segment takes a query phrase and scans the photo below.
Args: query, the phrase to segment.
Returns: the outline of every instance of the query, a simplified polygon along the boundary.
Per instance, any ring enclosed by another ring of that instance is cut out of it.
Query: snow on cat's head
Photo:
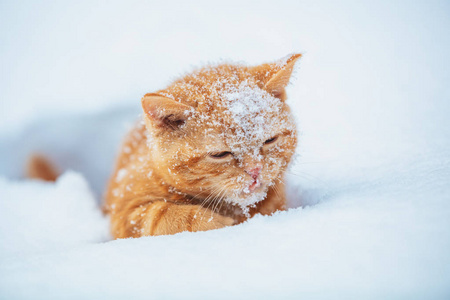
[[[217,203],[224,201],[237,204],[244,209],[264,199],[270,187],[279,182],[294,152],[296,144],[296,129],[289,108],[285,102],[286,97],[285,88],[288,83],[295,63],[300,56],[296,54],[274,63],[250,67],[234,64],[224,64],[204,67],[177,80],[164,90],[145,95],[142,101],[148,131],[151,136],[150,153],[164,182],[172,187],[175,192]]]

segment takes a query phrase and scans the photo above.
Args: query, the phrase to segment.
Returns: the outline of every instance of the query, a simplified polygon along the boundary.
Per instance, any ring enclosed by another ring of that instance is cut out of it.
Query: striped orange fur
[[[163,90],[147,94],[142,98],[143,117],[126,137],[106,192],[105,210],[111,215],[111,228],[114,238],[121,238],[173,234],[185,231],[204,231],[238,224],[257,213],[268,214],[285,209],[285,196],[282,178],[294,152],[297,141],[295,126],[289,108],[285,102],[286,97],[285,88],[288,83],[295,64],[301,55],[296,53],[280,61],[252,67],[235,64],[225,64],[201,68],[177,80]]]

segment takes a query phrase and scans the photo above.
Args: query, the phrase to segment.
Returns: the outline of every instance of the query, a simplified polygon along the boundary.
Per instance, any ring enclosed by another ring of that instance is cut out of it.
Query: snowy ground
[[[0,6],[0,175],[0,299],[150,299],[155,298],[236,299],[290,298],[295,299],[450,299],[450,63],[450,5],[445,2],[349,2],[299,1],[256,2],[227,1],[219,5],[208,2],[169,2],[165,4],[134,2],[27,2],[1,1]],[[144,94],[164,86],[175,76],[200,63],[225,58],[254,64],[282,57],[295,50],[305,54],[296,78],[288,91],[301,133],[299,155],[287,179],[291,210],[268,217],[257,217],[241,225],[215,231],[110,241],[107,222],[98,209],[101,194],[121,138],[139,113],[139,99]],[[64,169],[70,169],[54,184],[21,179],[24,161],[32,150],[47,153]]]

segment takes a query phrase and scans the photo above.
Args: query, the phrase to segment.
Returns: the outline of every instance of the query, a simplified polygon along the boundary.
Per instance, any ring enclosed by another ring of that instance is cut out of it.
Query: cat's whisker
[[[205,207],[205,204],[207,204],[209,200],[213,197],[211,192],[211,194],[208,197],[204,199],[197,210],[197,212],[195,214],[196,217],[197,215],[200,211],[204,209],[204,211],[200,218],[200,220],[203,220],[204,217],[206,212],[208,211],[209,203],[207,207]]]
[[[284,185],[285,185],[285,183],[281,177],[277,177],[276,180],[277,180]]]
[[[324,161],[302,161],[300,162],[296,162],[295,164],[296,166],[299,165],[317,164],[319,164],[328,163]]]
[[[216,194],[218,191],[225,190],[226,187],[221,185],[215,185],[214,184],[213,189],[209,195],[203,200],[196,214],[201,210],[199,209],[205,208],[205,212],[203,214],[201,218],[202,220],[204,217],[204,216],[214,200],[213,201],[209,201],[214,198],[215,199]],[[206,207],[205,206],[205,204],[209,204]]]
[[[201,194],[211,190],[217,187],[215,186],[210,186],[212,187],[203,188],[202,191],[201,191],[195,195],[191,197],[194,199],[195,199]]]
[[[216,207],[223,198],[221,195],[226,190],[227,186],[222,186],[222,187],[214,198],[212,202],[211,217],[212,217],[215,212]]]
[[[221,203],[224,197],[222,194],[225,193],[228,187],[228,184],[224,184],[220,186],[220,188],[216,191],[218,191],[211,202],[211,218],[215,212],[216,214],[216,209],[219,204],[220,203]],[[208,207],[209,209],[209,204]]]
[[[211,190],[211,191],[205,199],[203,199],[196,212],[194,215],[194,218],[196,218],[199,212],[204,206],[209,199],[214,193],[214,192],[220,188],[221,187],[213,186],[208,188],[207,187],[206,192],[207,190]],[[205,191],[203,191],[198,194],[196,195],[198,195]]]
[[[325,184],[325,182],[319,178],[310,174],[304,173],[295,173],[291,171],[286,171],[286,174],[298,177],[298,178],[305,179],[311,181],[315,181],[313,180],[320,182],[321,184]]]
[[[218,193],[217,197],[218,201],[217,199],[217,204],[213,207],[213,211],[215,214],[216,210],[217,206],[218,208],[219,203],[223,203],[223,201],[222,201],[224,197],[224,195],[223,195],[225,192],[227,188],[227,186],[223,186],[225,187]],[[218,213],[220,210],[217,211]]]
[[[209,201],[208,200],[207,205],[205,208],[203,205],[204,211],[201,218],[202,221],[208,211],[213,201]],[[215,196],[211,195],[210,199],[214,199],[212,198]]]
[[[220,208],[219,206],[218,212],[221,212],[222,208],[223,205],[225,201],[222,200],[226,197],[224,196],[222,196],[220,203],[221,201],[220,206]]]
[[[280,199],[281,196],[279,192],[279,187],[276,185],[274,185],[273,188],[274,191],[278,198],[279,197]]]

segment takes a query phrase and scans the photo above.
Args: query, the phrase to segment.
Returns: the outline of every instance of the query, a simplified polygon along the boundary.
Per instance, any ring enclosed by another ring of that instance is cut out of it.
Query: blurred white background
[[[277,59],[293,52],[303,52],[304,56],[289,92],[291,105],[298,118],[301,135],[300,152],[306,162],[336,163],[347,169],[351,166],[378,165],[383,161],[394,161],[408,157],[413,160],[429,149],[446,148],[450,137],[450,126],[447,120],[450,112],[450,78],[448,54],[450,50],[450,5],[448,1],[229,1],[223,2],[197,1],[1,1],[0,6],[0,101],[0,134],[16,136],[22,144],[16,147],[32,152],[35,145],[27,145],[28,137],[19,135],[22,129],[34,127],[58,116],[64,120],[73,115],[123,108],[139,110],[142,94],[160,89],[194,66],[223,59],[256,64]],[[56,142],[69,141],[74,132],[69,132],[61,120],[46,125],[58,131]],[[323,177],[314,165],[309,171]],[[83,122],[71,120],[72,126],[82,126]]]
[[[301,52],[305,54],[290,91],[290,101],[299,120],[304,154],[317,153],[321,161],[340,160],[344,155],[355,156],[370,153],[383,160],[387,151],[394,159],[412,152],[415,156],[432,142],[441,146],[450,136],[446,120],[450,111],[450,78],[448,54],[450,50],[450,4],[446,1],[428,1],[418,2],[396,1],[188,1],[2,1],[0,5],[0,60],[1,64],[0,93],[0,132],[5,134],[56,115],[101,111],[106,108],[127,106],[139,109],[141,95],[164,87],[174,78],[200,64],[223,59],[256,64],[277,59],[291,52]]]
[[[421,121],[419,114],[433,112],[437,118],[443,117],[442,105],[449,96],[448,54],[450,49],[449,1],[227,1],[223,2],[203,1],[1,1],[0,6],[0,61],[1,65],[0,94],[2,104],[0,127],[10,127],[39,116],[61,112],[88,111],[125,103],[135,105],[144,93],[161,88],[173,78],[200,63],[228,59],[255,64],[276,59],[292,52],[301,52],[305,54],[295,87],[297,99],[305,108],[316,107],[324,112],[344,106],[359,114],[351,118],[363,118],[373,122],[380,122],[376,115],[382,111],[392,111],[384,116],[389,123],[399,111]],[[347,115],[342,117],[342,126],[346,125]],[[404,100],[410,98],[406,107]]]

